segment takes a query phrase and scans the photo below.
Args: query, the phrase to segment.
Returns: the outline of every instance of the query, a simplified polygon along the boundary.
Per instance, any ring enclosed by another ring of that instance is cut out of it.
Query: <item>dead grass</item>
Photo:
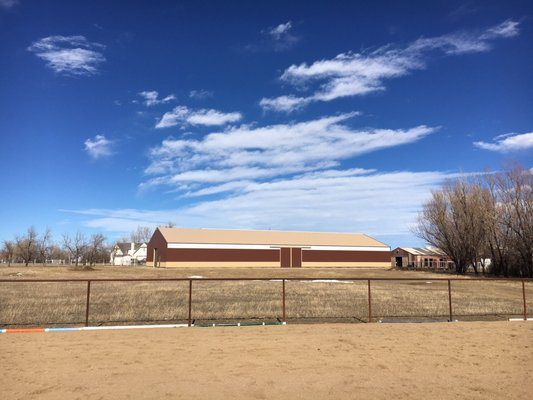
[[[30,265],[26,267],[21,264],[15,264],[9,267],[0,263],[0,279],[9,279],[40,278],[44,279],[75,278],[85,279],[106,278],[187,278],[191,276],[200,276],[212,278],[280,278],[313,277],[319,279],[325,277],[331,278],[350,277],[356,276],[365,278],[386,277],[443,277],[443,275],[417,271],[408,271],[353,268],[298,268],[294,269],[286,268],[208,268],[202,267],[180,268],[157,268],[141,266],[132,267],[128,266],[97,265],[88,270],[71,266]]]
[[[150,278],[159,277],[186,278],[192,276],[227,278],[243,277],[250,278],[272,278],[268,281],[193,281],[192,317],[198,322],[257,320],[274,320],[282,317],[282,283],[274,278],[316,278],[319,282],[294,280],[286,281],[286,317],[289,322],[323,321],[368,321],[368,296],[367,281],[339,282],[320,282],[325,278],[359,277],[364,278],[424,278],[424,281],[372,281],[371,287],[373,319],[412,319],[416,318],[445,319],[449,317],[447,282],[431,280],[450,276],[421,272],[348,269],[205,269],[156,269],[144,267],[123,267],[99,266],[91,271],[76,270],[66,267],[0,267],[0,279],[19,280],[33,278],[51,279],[68,278],[92,279],[105,278]],[[133,323],[187,322],[188,312],[188,281],[170,282],[91,282],[90,325]],[[85,322],[86,283],[0,283],[0,326],[54,326],[79,325]],[[501,319],[522,314],[522,290],[520,282],[474,281],[466,278],[462,281],[452,281],[452,303],[454,319]],[[533,310],[533,283],[526,283],[529,310]]]

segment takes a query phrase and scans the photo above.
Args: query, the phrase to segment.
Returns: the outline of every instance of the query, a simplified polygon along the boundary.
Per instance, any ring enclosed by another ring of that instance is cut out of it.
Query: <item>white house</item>
[[[143,264],[146,262],[147,252],[147,243],[131,243],[116,243],[111,253],[110,258],[110,263],[114,265],[134,265]]]

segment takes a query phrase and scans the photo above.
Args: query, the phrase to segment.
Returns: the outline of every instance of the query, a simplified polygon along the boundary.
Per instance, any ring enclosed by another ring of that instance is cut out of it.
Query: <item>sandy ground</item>
[[[5,399],[232,399],[458,399],[530,399],[533,392],[533,322],[465,322],[465,323],[296,325],[256,327],[179,328],[173,329],[0,334],[0,363],[3,367],[0,376],[1,397]]]

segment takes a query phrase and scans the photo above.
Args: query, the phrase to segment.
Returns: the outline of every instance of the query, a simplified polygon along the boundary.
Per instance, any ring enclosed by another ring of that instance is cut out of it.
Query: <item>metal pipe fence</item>
[[[459,282],[463,285],[480,281],[484,284],[499,282],[504,283],[521,283],[521,296],[522,309],[520,313],[513,313],[513,315],[520,315],[524,320],[528,320],[528,312],[526,290],[526,284],[533,283],[533,279],[527,278],[403,278],[344,278],[340,277],[330,278],[303,277],[263,278],[250,277],[249,278],[114,278],[76,279],[1,279],[0,284],[16,285],[21,284],[56,283],[60,284],[73,283],[86,284],[85,297],[85,312],[84,325],[89,327],[91,312],[91,288],[96,283],[108,283],[112,282],[119,283],[168,282],[182,282],[188,284],[187,313],[185,319],[190,327],[195,322],[194,313],[193,288],[198,287],[194,282],[248,282],[252,281],[267,282],[273,285],[281,283],[279,290],[279,296],[281,300],[281,308],[278,312],[277,319],[281,322],[286,322],[288,318],[287,307],[287,283],[296,281],[303,282],[359,282],[366,285],[367,317],[367,322],[373,322],[378,316],[373,314],[373,307],[379,299],[376,292],[376,285],[385,282],[420,282],[431,283],[436,282],[444,284],[447,288],[447,321],[453,321],[457,314],[455,314],[452,299],[453,289],[457,290]],[[0,312],[0,326],[6,326],[6,321],[2,321]],[[6,305],[0,304],[0,309]],[[428,314],[428,318],[434,317]],[[11,323],[8,325],[17,325]]]

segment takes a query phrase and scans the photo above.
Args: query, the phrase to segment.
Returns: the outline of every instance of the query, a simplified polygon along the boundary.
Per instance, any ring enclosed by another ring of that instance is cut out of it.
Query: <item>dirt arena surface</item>
[[[0,378],[2,398],[9,399],[255,399],[468,399],[529,399],[533,390],[533,322],[462,322],[456,323],[396,324],[348,324],[159,329],[10,334],[0,334],[0,362],[3,368]]]

